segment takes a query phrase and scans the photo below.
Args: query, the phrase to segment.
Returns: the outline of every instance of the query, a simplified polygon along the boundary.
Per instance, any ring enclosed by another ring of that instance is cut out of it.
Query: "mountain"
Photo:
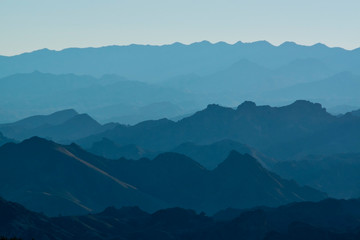
[[[273,85],[273,75],[272,71],[248,60],[243,59],[236,62],[225,69],[212,74],[200,77],[190,76],[179,77],[176,79],[170,79],[164,82],[163,85],[182,90],[204,95],[222,94],[225,92],[231,92],[236,91],[243,94],[259,90],[260,85],[262,90],[269,90]],[[212,99],[212,101],[217,101],[217,99]]]
[[[133,124],[146,120],[153,120],[163,118],[171,118],[191,112],[214,102],[225,105],[232,106],[240,101],[250,100],[262,103],[280,105],[299,99],[304,99],[319,102],[328,107],[339,105],[351,105],[358,106],[360,101],[357,95],[348,96],[341,88],[331,87],[331,97],[326,96],[321,89],[328,89],[326,84],[316,82],[329,81],[329,86],[340,85],[332,81],[344,72],[357,76],[360,75],[359,69],[360,55],[358,50],[349,51],[339,48],[330,48],[320,44],[306,47],[291,43],[287,43],[277,47],[265,42],[244,43],[240,42],[233,44],[220,43],[212,44],[205,41],[188,45],[178,44],[159,46],[149,46],[137,45],[79,49],[73,48],[60,51],[42,50],[10,57],[0,57],[0,106],[2,118],[7,122],[48,111],[56,111],[61,109],[74,108],[82,112],[86,112],[102,122],[111,121],[118,121],[124,124]],[[357,83],[349,80],[344,80],[346,88],[357,89]],[[309,93],[296,91],[298,83],[303,88],[310,88]],[[316,81],[314,90],[306,85]],[[319,99],[312,93],[320,93]],[[285,93],[284,97],[276,93]],[[288,92],[296,92],[295,96]]]
[[[254,158],[247,154],[243,155],[232,150],[229,155],[218,167],[211,171],[206,169],[198,163],[184,155],[175,153],[168,153],[160,154],[152,160],[145,159],[141,159],[137,161],[122,159],[110,162],[109,171],[113,176],[120,176],[123,180],[136,186],[142,191],[164,201],[170,206],[177,206],[199,210],[207,212],[214,212],[220,209],[237,206],[241,208],[251,207],[259,205],[267,205],[276,206],[287,202],[309,200],[318,200],[323,199],[326,195],[313,189],[306,187],[301,187],[294,182],[285,180],[263,168],[259,162]]]
[[[35,137],[18,144],[10,143],[0,147],[0,180],[1,184],[0,195],[12,201],[18,202],[33,210],[43,212],[52,216],[60,214],[67,215],[98,211],[106,206],[130,206],[137,205],[146,210],[154,210],[168,206],[191,208],[199,211],[214,212],[227,207],[240,208],[253,207],[259,205],[275,206],[293,201],[318,200],[325,198],[325,194],[308,187],[301,187],[294,182],[285,180],[263,168],[255,158],[232,151],[223,163],[213,170],[209,171],[192,159],[184,155],[176,153],[163,153],[152,159],[128,160],[123,158],[116,160],[109,160],[89,153],[74,144],[66,146]]]
[[[360,117],[360,109],[358,110],[352,111],[351,113],[352,115]]]
[[[118,104],[114,105],[110,105],[105,107],[94,109],[89,110],[89,113],[99,119],[103,122],[120,122],[123,124],[129,124],[133,125],[145,120],[155,120],[163,118],[172,118],[184,114],[185,111],[191,111],[191,106],[187,106],[189,103],[183,102],[179,104],[175,104],[171,102],[155,102],[148,104],[144,105]],[[182,107],[178,106],[181,105]]]
[[[247,153],[258,160],[263,166],[272,166],[276,161],[266,156],[246,145],[230,140],[222,140],[208,145],[199,145],[188,142],[180,145],[173,149],[172,152],[180,153],[190,157],[208,169],[213,169],[217,167],[229,154],[233,150],[243,154]]]
[[[264,93],[262,97],[271,99],[279,96],[283,101],[293,101],[300,98],[305,99],[312,101],[316,101],[325,104],[334,106],[339,104],[339,103],[343,104],[354,105],[356,106],[360,104],[360,99],[357,91],[360,87],[360,76],[349,72],[342,72],[330,77],[320,80],[307,83],[302,83],[291,86],[286,88],[278,89],[268,93]]]
[[[307,185],[328,193],[330,197],[341,198],[356,198],[360,197],[359,175],[360,167],[360,153],[348,153],[346,154],[337,154],[326,156],[307,156],[297,161],[285,162],[279,162],[274,165],[272,169],[281,176],[289,179],[293,179],[301,184]]]
[[[4,124],[0,124],[0,131],[10,137],[19,140],[23,140],[35,136],[43,137],[58,141],[71,141],[102,132],[114,128],[117,124],[108,124],[102,125],[86,114],[79,114],[74,110],[70,109],[53,113],[49,115],[41,115],[29,117],[12,123]]]
[[[152,84],[128,80],[122,77],[114,75],[105,75],[97,78],[88,76],[69,74],[57,74],[59,75],[37,72],[18,74],[0,78],[0,108],[4,117],[14,120],[41,113],[71,108],[75,108],[83,112],[87,112],[99,119],[105,121],[114,118],[136,115],[135,120],[147,120],[147,117],[170,117],[186,113],[186,111],[196,109],[196,102],[190,95],[177,90],[166,88]],[[157,114],[150,114],[148,108],[158,110]]]
[[[312,82],[331,77],[338,72],[334,71],[321,61],[317,59],[297,59],[276,69],[270,69],[246,59],[242,59],[234,63],[228,67],[215,73],[209,75],[201,76],[193,74],[180,76],[168,79],[167,81],[162,82],[162,86],[169,87],[191,93],[198,96],[205,100],[204,103],[215,102],[227,105],[231,104],[235,101],[243,101],[247,99],[260,100],[264,102],[269,102],[278,104],[284,102],[282,95],[273,95],[269,98],[264,99],[263,95],[272,90],[275,91],[288,87],[294,86],[298,84]],[[308,99],[306,94],[303,95],[299,94],[296,99]],[[347,96],[341,93],[342,98]]]
[[[67,239],[68,235],[64,230],[52,223],[50,219],[44,215],[38,213],[32,212],[28,210],[19,204],[11,202],[6,201],[0,197],[0,209],[1,213],[0,218],[0,235],[3,237],[7,237],[10,239],[14,237],[21,239],[38,239],[42,240],[49,239]]]
[[[177,239],[181,240],[204,239],[216,240],[225,239],[247,239],[251,240],[260,239],[311,239],[338,239],[355,240],[360,236],[359,225],[359,200],[339,200],[329,199],[319,202],[313,202],[295,203],[275,208],[245,210],[235,218],[219,221],[202,213],[198,215],[195,211],[178,208],[165,209],[149,214],[136,207],[129,207],[118,209],[110,207],[97,214],[49,218],[43,215],[29,211],[20,205],[0,199],[0,208],[4,214],[0,214],[0,234],[6,237],[16,236],[25,240],[35,239],[57,239],[61,240],[80,239],[121,239],[128,240],[141,239],[150,240],[157,239],[164,240]]]
[[[347,70],[358,71],[359,54],[357,50],[349,51],[339,48],[330,48],[320,44],[307,47],[291,43],[285,43],[277,47],[263,41],[248,43],[239,42],[232,44],[221,42],[213,44],[207,41],[187,45],[176,43],[170,45],[156,46],[144,45],[112,46],[97,48],[72,48],[56,51],[45,49],[10,57],[0,57],[0,76],[8,76],[15,73],[28,73],[36,70],[56,74],[72,73],[99,76],[106,74],[119,74],[129,79],[141,80],[145,79],[149,82],[154,82],[185,74],[193,74],[208,75],[224,69],[243,58],[266,67],[275,68],[299,59],[317,59],[323,62],[331,68],[341,71]]]
[[[316,80],[323,79],[327,78],[337,73],[336,70],[332,69],[326,64],[321,60],[314,58],[299,58],[284,65],[274,70],[276,77],[281,79],[284,85],[288,85],[300,83],[316,81]]]
[[[359,200],[341,200],[327,199],[316,203],[312,202],[295,203],[283,206],[273,209],[256,209],[244,211],[234,219],[222,222],[211,229],[200,233],[192,239],[200,236],[205,239],[237,239],[241,238],[248,239],[314,239],[357,239],[359,236],[359,211],[356,209],[359,204]]]
[[[0,148],[0,182],[2,183],[0,189],[0,194],[9,200],[18,202],[35,211],[43,212],[49,215],[54,216],[61,214],[66,215],[100,211],[107,206],[112,205],[117,206],[138,205],[145,209],[154,210],[157,206],[158,202],[151,197],[141,192],[135,187],[111,175],[102,168],[104,160],[100,158],[87,153],[74,145],[66,146],[60,145],[50,141],[36,137],[34,137],[18,144],[10,143],[6,144]]]
[[[155,157],[155,153],[132,144],[128,145],[121,145],[114,142],[108,139],[104,138],[103,139],[99,141],[92,144],[91,148],[88,149],[88,151],[99,156],[100,156],[111,159],[127,158],[128,159],[138,159],[146,157],[151,158]]]
[[[43,125],[57,125],[62,123],[74,117],[79,114],[73,109],[67,109],[65,110],[57,111],[57,112],[47,115],[39,115],[28,117],[24,119],[15,122],[11,124],[12,126],[22,128],[35,128],[39,127]]]
[[[4,144],[9,142],[13,142],[15,141],[6,137],[0,132],[0,146],[4,145]]]
[[[277,159],[284,160],[310,154],[324,154],[354,152],[358,150],[360,146],[357,139],[360,129],[360,120],[350,115],[338,117],[331,115],[320,104],[299,100],[289,105],[281,107],[259,106],[252,102],[244,102],[235,109],[212,104],[205,109],[196,113],[177,122],[166,119],[142,122],[133,126],[118,126],[111,130],[79,140],[78,143],[88,149],[95,142],[105,138],[121,145],[133,144],[154,151],[170,151],[182,143],[188,142],[204,145],[227,139],[243,143],[253,147],[266,155]]]
[[[299,201],[303,201],[310,198],[316,201],[324,198],[325,195],[318,192],[313,189],[306,187],[300,187],[294,182],[288,181],[267,170],[254,158],[247,154],[242,155],[234,151],[232,151],[224,162],[218,165],[218,167],[213,170],[212,175],[213,187],[217,189],[216,193],[211,194],[211,201],[207,201],[205,204],[209,202],[220,204],[222,209],[235,206],[235,205],[242,206],[241,208],[264,205],[269,206],[276,206],[288,202]]]

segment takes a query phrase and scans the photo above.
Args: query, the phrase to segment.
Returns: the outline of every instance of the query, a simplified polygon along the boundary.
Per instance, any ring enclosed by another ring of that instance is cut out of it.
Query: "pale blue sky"
[[[260,40],[266,40],[277,46],[285,41],[294,41],[300,44],[309,45],[321,42],[331,46],[338,46],[348,49],[360,48],[360,0],[249,0],[180,0],[71,0],[0,0],[0,55],[11,55],[43,48],[54,49],[58,50],[69,47],[95,47],[107,45],[127,45],[132,43],[145,44],[167,44],[177,42],[190,43],[205,40],[213,42],[223,41],[233,43],[238,41],[249,42]]]

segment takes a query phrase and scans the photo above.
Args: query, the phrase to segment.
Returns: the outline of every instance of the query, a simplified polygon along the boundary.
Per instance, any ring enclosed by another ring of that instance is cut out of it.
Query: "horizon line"
[[[343,47],[337,46],[330,46],[326,44],[319,42],[310,45],[306,44],[301,44],[294,41],[285,41],[279,44],[274,44],[269,41],[265,40],[261,40],[246,42],[240,40],[233,43],[228,42],[224,41],[215,41],[203,40],[201,41],[197,41],[189,43],[179,42],[178,41],[170,43],[158,44],[130,43],[132,44],[112,44],[100,46],[96,46],[80,47],[73,46],[57,49],[44,48],[36,49],[15,54],[9,55],[4,55],[0,54],[0,57],[12,57],[19,56],[25,54],[30,54],[35,52],[47,50],[48,51],[59,52],[70,49],[97,49],[111,47],[123,47],[140,46],[159,47],[163,47],[176,45],[189,46],[197,44],[206,43],[213,45],[220,44],[224,44],[233,46],[239,44],[246,44],[265,43],[273,47],[280,47],[287,44],[290,44],[302,47],[306,47],[323,46],[327,48],[334,49],[341,49],[345,51],[354,51],[360,48],[358,47],[352,49],[348,49]]]

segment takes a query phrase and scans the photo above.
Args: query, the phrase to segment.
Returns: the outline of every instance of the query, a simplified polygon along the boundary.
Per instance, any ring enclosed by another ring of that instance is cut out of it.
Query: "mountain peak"
[[[239,174],[239,172],[244,173],[253,173],[255,168],[256,169],[262,169],[262,167],[260,163],[254,158],[248,154],[247,153],[243,154],[240,153],[234,150],[232,150],[229,154],[227,158],[220,164],[218,166],[215,170],[216,171],[226,172],[228,174],[232,173],[237,174]]]
[[[52,145],[56,144],[54,142],[37,136],[34,136],[30,138],[25,140],[19,144],[24,145],[32,145],[37,146],[48,145]]]
[[[237,110],[248,110],[253,109],[257,107],[256,103],[251,101],[245,101],[237,107]]]
[[[296,100],[295,102],[287,106],[290,108],[293,108],[299,110],[308,110],[315,111],[326,112],[326,109],[322,107],[323,106],[319,103],[314,103],[307,100]]]
[[[282,47],[295,47],[299,45],[294,42],[290,41],[287,41],[283,43],[279,46]]]

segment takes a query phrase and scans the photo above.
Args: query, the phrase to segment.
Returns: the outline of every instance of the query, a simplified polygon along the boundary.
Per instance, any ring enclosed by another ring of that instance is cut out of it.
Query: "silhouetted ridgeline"
[[[80,114],[71,108],[67,110],[60,111],[47,115],[39,115],[26,118],[12,123],[4,124],[0,124],[0,130],[5,136],[13,138],[20,141],[33,136],[45,137],[57,141],[63,141],[67,142],[102,132],[109,129],[113,128],[118,124],[110,123],[102,125],[88,115],[86,114]]]
[[[360,237],[360,215],[359,211],[360,205],[359,200],[336,200],[330,199],[315,203],[311,202],[295,203],[275,208],[267,208],[247,210],[235,215],[227,210],[227,214],[233,216],[227,220],[219,221],[202,213],[198,214],[194,211],[178,208],[165,209],[149,214],[136,207],[130,207],[118,209],[111,207],[98,214],[50,218],[38,213],[28,211],[20,205],[0,199],[0,207],[1,211],[0,220],[0,235],[20,237],[25,240],[36,239],[42,240],[49,239],[67,240],[116,239],[133,240],[137,239],[152,240],[164,240],[177,239],[181,240],[204,239],[216,240],[229,239],[245,239],[249,240],[268,239],[317,239],[343,239],[354,240]]]
[[[93,143],[106,138],[119,145],[132,144],[154,151],[169,151],[185,142],[191,142],[197,144],[210,144],[224,139],[228,139],[249,145],[269,156],[282,160],[298,158],[311,154],[324,154],[356,152],[360,149],[360,143],[358,139],[360,132],[360,119],[350,114],[338,117],[330,114],[319,104],[299,100],[289,105],[282,107],[257,106],[252,102],[245,102],[234,109],[213,104],[189,117],[176,122],[165,119],[154,121],[145,121],[133,126],[125,126],[121,125],[105,132],[82,139],[78,143],[86,148],[90,147]]]
[[[229,207],[238,208],[244,208],[262,205],[275,206],[295,201],[310,200],[314,201],[326,198],[326,194],[312,188],[299,186],[296,182],[286,180],[267,170],[254,158],[247,154],[242,154],[232,151],[222,163],[211,172],[195,161],[183,155],[176,153],[168,153],[160,154],[152,160],[142,159],[136,161],[124,159],[110,160],[88,153],[75,144],[69,145],[60,145],[44,139],[34,137],[18,144],[8,143],[0,148],[0,181],[5,184],[0,184],[0,195],[7,199],[21,203],[29,209],[45,213],[52,216],[63,215],[81,214],[89,212],[97,212],[111,205],[119,207],[136,205],[148,211],[152,211],[162,208],[174,206],[189,208],[210,213]]]
[[[358,50],[349,51],[339,48],[329,48],[322,44],[318,44],[308,47],[287,42],[277,47],[265,41],[250,43],[237,42],[233,45],[221,42],[214,44],[205,41],[188,45],[179,43],[161,46],[137,45],[100,47],[102,48],[71,48],[60,51],[54,51],[46,49],[10,57],[0,58],[1,76],[6,76],[16,73],[22,73],[31,72],[36,70],[58,74],[69,73],[94,75],[99,76],[110,73],[119,74],[130,79],[156,81],[190,73],[201,74],[210,74],[221,70],[242,59],[246,59],[269,68],[276,68],[298,60],[297,67],[305,64],[298,59],[309,59],[314,69],[322,69],[334,68],[338,71],[350,70],[359,71],[360,54]]]
[[[341,106],[360,106],[360,97],[357,93],[360,80],[360,49],[349,51],[338,48],[329,48],[321,44],[307,47],[288,42],[277,47],[265,42],[245,43],[239,42],[235,44],[218,43],[214,44],[205,41],[189,45],[177,44],[162,46],[146,46],[138,45],[77,49],[73,48],[60,51],[53,51],[45,49],[16,56],[0,58],[0,117],[5,121],[12,121],[26,116],[64,109],[71,108],[90,114],[101,122],[116,121],[125,124],[134,124],[148,119],[172,118],[188,114],[214,102],[229,106],[248,99],[258,102],[280,106],[299,99],[304,99],[318,102],[329,108]],[[343,109],[338,113],[345,113]]]

